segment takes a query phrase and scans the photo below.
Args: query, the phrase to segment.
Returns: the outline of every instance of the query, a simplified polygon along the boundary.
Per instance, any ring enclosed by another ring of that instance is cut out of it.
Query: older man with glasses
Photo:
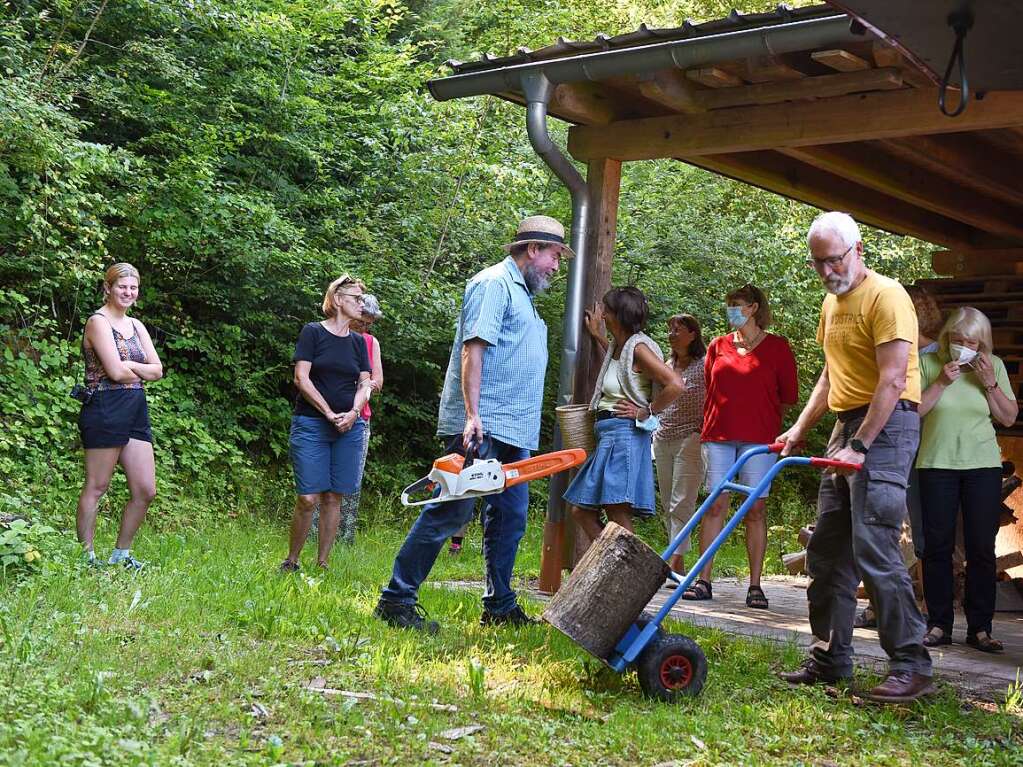
[[[521,221],[514,241],[503,247],[509,254],[503,261],[481,271],[467,282],[441,397],[437,433],[447,444],[447,451],[464,453],[472,445],[478,446],[478,457],[508,463],[526,458],[538,447],[541,407],[548,356],[547,327],[534,306],[534,297],[546,289],[559,267],[560,257],[574,255],[565,242],[562,224],[546,216],[532,216]],[[436,633],[437,622],[427,619],[418,599],[418,588],[428,576],[446,540],[457,533],[474,515],[475,499],[465,499],[425,505],[394,561],[391,579],[381,596],[374,614],[393,626]],[[527,525],[528,483],[521,483],[485,499],[482,515],[486,579],[481,625],[525,625],[535,622],[520,609],[511,582],[516,552]]]
[[[920,379],[917,354],[918,326],[912,302],[902,285],[865,267],[859,226],[846,213],[830,212],[818,216],[809,230],[810,265],[816,270],[828,293],[823,303],[817,338],[824,348],[825,365],[813,393],[793,427],[778,437],[786,455],[801,446],[808,432],[830,408],[838,417],[827,449],[830,458],[863,465],[861,472],[824,475],[820,484],[818,518],[807,551],[809,618],[815,641],[801,669],[780,675],[791,684],[830,683],[853,676],[852,638],[857,586],[861,578],[876,607],[879,638],[890,659],[887,678],[864,695],[877,702],[906,703],[931,692],[931,659],[922,641],[925,629],[899,547],[899,534],[905,517],[908,476],[919,441]]]

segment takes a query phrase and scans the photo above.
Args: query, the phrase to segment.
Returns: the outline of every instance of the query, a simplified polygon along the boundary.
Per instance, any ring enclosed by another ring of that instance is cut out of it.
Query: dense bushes
[[[198,2],[7,0],[0,25],[0,400],[0,469],[10,486],[67,515],[79,476],[75,404],[66,394],[80,370],[79,341],[84,320],[99,303],[98,276],[111,261],[129,260],[143,271],[139,311],[163,356],[167,377],[149,389],[161,471],[157,518],[180,520],[246,508],[275,512],[287,506],[289,479],[282,463],[291,398],[290,357],[297,330],[316,314],[323,285],[343,270],[359,274],[381,298],[386,317],[378,325],[388,382],[376,412],[370,487],[389,493],[432,454],[436,401],[464,279],[494,259],[522,214],[544,211],[568,220],[568,197],[527,145],[521,108],[494,100],[437,104],[422,89],[445,58],[574,36],[722,14],[719,2],[478,4],[455,0],[423,0],[410,5],[376,0],[205,0]],[[624,179],[615,282],[634,282],[652,294],[656,334],[663,340],[662,319],[682,309],[704,319],[708,337],[724,328],[723,294],[740,283],[756,280],[776,298],[777,329],[793,340],[808,392],[820,363],[813,337],[821,291],[802,262],[809,209],[675,162],[628,165]],[[906,277],[921,270],[920,244],[871,232],[867,247],[889,273]],[[551,329],[552,360],[557,361],[564,279],[538,303]],[[556,386],[557,370],[548,374],[548,395]]]

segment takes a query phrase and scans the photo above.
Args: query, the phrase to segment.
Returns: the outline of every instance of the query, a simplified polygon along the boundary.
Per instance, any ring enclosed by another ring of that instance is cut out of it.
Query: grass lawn
[[[336,550],[329,572],[311,572],[312,553],[301,576],[281,576],[275,571],[285,549],[284,524],[235,520],[203,533],[157,533],[145,527],[135,550],[150,566],[138,576],[111,568],[94,571],[73,562],[50,561],[39,574],[19,581],[0,579],[0,765],[444,764],[461,765],[721,764],[990,765],[1023,763],[1023,714],[1018,694],[999,707],[964,703],[948,685],[927,703],[888,708],[859,704],[845,690],[788,689],[773,673],[800,660],[798,650],[729,636],[676,623],[674,629],[695,637],[709,658],[710,674],[701,697],[672,706],[643,699],[635,675],[611,673],[549,626],[520,630],[479,628],[479,593],[426,585],[421,601],[443,627],[436,638],[392,630],[370,614],[407,524],[379,525],[361,534],[355,547]],[[442,557],[433,580],[480,579],[479,527],[473,527],[461,558]],[[521,576],[537,575],[540,525],[532,523],[518,564]],[[105,520],[98,550],[110,550],[113,523]],[[308,690],[310,684],[362,694],[358,697]],[[743,561],[742,549],[734,544],[724,563]]]

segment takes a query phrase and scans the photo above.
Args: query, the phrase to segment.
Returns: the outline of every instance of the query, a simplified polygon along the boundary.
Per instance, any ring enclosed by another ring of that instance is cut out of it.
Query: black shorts
[[[131,439],[153,443],[147,403],[144,388],[96,390],[90,402],[82,406],[78,423],[82,444],[85,449],[123,447]]]

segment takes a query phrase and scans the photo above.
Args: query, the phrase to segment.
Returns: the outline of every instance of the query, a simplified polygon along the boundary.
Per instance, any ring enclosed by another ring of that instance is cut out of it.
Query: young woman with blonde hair
[[[138,270],[129,263],[116,263],[106,270],[103,283],[104,304],[87,319],[82,347],[85,364],[85,387],[76,387],[74,394],[83,403],[79,417],[79,430],[85,454],[85,481],[77,507],[77,534],[89,564],[100,564],[94,553],[94,537],[98,503],[108,487],[116,466],[121,465],[126,477],[130,496],[124,509],[115,548],[108,562],[137,570],[144,566],[130,552],[132,542],[156,494],[155,464],[152,433],[143,382],[159,380],[163,374],[162,364],[144,325],[126,314],[139,297],[140,277]]]

